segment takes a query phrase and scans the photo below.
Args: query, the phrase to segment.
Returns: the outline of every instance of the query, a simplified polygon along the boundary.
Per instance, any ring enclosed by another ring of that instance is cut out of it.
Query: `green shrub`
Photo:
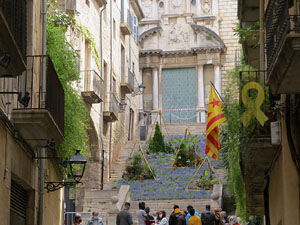
[[[198,135],[193,136],[189,134],[182,140],[180,138],[174,137],[174,141],[178,142],[177,146],[181,145],[180,146],[180,147],[177,154],[175,158],[175,163],[174,161],[175,166],[180,167],[186,166],[188,167],[195,166],[199,165],[202,161],[202,158],[200,154],[199,147],[199,142]]]
[[[148,153],[153,153],[166,152],[166,147],[164,141],[164,137],[160,129],[160,127],[158,123],[156,123],[154,137],[149,140],[149,144]]]
[[[123,175],[123,178],[130,180],[136,180],[153,179],[155,176],[155,174],[151,172],[151,170],[153,171],[154,171],[152,167],[150,171],[148,165],[145,162],[141,153],[139,152],[135,152],[131,160],[130,160],[128,165],[126,166],[125,171]]]

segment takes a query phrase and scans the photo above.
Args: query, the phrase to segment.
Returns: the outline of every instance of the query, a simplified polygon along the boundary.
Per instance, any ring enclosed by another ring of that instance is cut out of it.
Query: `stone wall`
[[[235,68],[236,64],[239,59],[241,49],[241,45],[238,43],[239,39],[238,35],[235,35],[234,29],[236,28],[236,25],[239,21],[237,17],[237,9],[238,7],[237,0],[223,0],[219,2],[219,16],[221,17],[220,22],[220,35],[224,42],[227,49],[226,54],[222,55],[222,63],[223,61],[222,70],[222,85],[225,86],[228,81],[226,78],[226,74],[230,71]],[[221,90],[224,91],[224,89]]]

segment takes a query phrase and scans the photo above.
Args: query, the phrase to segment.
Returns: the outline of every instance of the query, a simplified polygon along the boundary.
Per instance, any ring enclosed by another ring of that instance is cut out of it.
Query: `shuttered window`
[[[27,13],[26,6],[26,0],[3,0],[2,3],[1,7],[3,11],[6,20],[17,44],[23,57],[24,57],[25,60],[26,54],[27,30],[26,23],[27,25],[26,11]],[[1,0],[0,3],[1,5]]]
[[[13,225],[21,225],[26,223],[26,211],[28,199],[28,194],[26,190],[21,186],[14,181],[12,179],[11,186],[10,205],[10,224]]]

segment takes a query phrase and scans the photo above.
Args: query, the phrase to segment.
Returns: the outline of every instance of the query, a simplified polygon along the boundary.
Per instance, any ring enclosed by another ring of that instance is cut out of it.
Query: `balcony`
[[[84,81],[83,90],[81,93],[82,97],[83,95],[84,100],[90,104],[93,104],[102,102],[104,98],[104,82],[103,80],[98,73],[94,70],[89,70],[85,71],[80,72],[82,73],[84,78],[83,81]]]
[[[121,21],[120,28],[123,35],[129,35],[131,34],[132,22],[132,18],[129,10],[127,10],[127,21],[124,19],[126,18],[124,6],[122,7],[121,16]]]
[[[122,79],[122,81],[120,85],[122,93],[127,94],[132,93],[134,90],[134,75],[130,70],[129,68],[128,71],[127,76],[124,76]]]
[[[240,24],[241,28],[255,28],[255,24],[259,21],[259,0],[238,0],[238,17],[240,21]],[[245,39],[241,41],[243,49],[245,60],[247,64],[255,68],[259,68],[259,33],[257,29],[251,29],[250,32]]]
[[[300,58],[300,15],[293,15],[289,14],[289,1],[282,0],[278,1],[273,0],[269,2],[266,14],[266,37],[267,59],[267,83],[274,94],[300,93],[300,77],[298,74],[300,70],[300,66],[299,62]]]
[[[108,101],[106,103],[105,101],[103,116],[105,121],[108,122],[114,122],[118,120],[119,107],[119,103],[115,95],[115,93],[109,93],[107,97]]]
[[[267,114],[268,110],[266,102],[261,105],[261,110],[267,115],[269,120],[265,122],[264,126],[254,124],[257,121],[251,122],[250,128],[256,126],[251,131],[247,130],[247,135],[249,138],[246,143],[242,143],[241,146],[240,157],[241,161],[240,163],[243,177],[245,182],[246,194],[247,210],[250,215],[264,215],[264,186],[265,174],[270,168],[278,148],[278,146],[271,145],[270,126],[270,122],[274,119],[269,115],[274,115],[271,113]],[[257,82],[264,86],[265,78],[265,71],[240,71],[240,80],[242,84],[245,84],[252,81]],[[250,89],[247,93],[251,96],[257,96],[257,90]],[[240,98],[240,104],[242,108],[245,107]],[[272,99],[269,100],[272,102]]]
[[[53,138],[58,143],[62,142],[64,131],[64,90],[51,60],[49,56],[29,56],[27,59],[28,65],[25,74],[19,77],[18,82],[19,92],[23,93],[28,92],[30,98],[28,105],[20,104],[20,101],[15,105],[12,114],[12,120],[17,131],[21,134],[24,139],[48,139]],[[41,71],[41,63],[44,59],[46,63],[46,78],[43,82]]]

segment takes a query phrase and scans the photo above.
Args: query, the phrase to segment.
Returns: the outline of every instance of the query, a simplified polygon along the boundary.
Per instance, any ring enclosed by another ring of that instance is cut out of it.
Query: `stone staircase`
[[[163,135],[184,135],[185,129],[188,128],[189,132],[193,135],[205,134],[206,126],[206,124],[204,123],[185,123],[169,124],[165,124],[163,123],[161,127]],[[149,125],[148,128],[148,136],[151,132],[153,126],[155,129],[155,126],[151,125]],[[152,134],[153,136],[154,132],[154,130]]]
[[[112,167],[111,177],[109,181],[110,182],[108,182],[104,184],[104,190],[111,190],[115,189],[115,182],[121,179],[126,166],[126,164],[132,150],[135,141],[128,141],[122,150],[122,151],[119,157],[114,163]],[[146,144],[144,142],[140,144],[142,145]],[[136,144],[135,148],[137,148],[139,146]]]

